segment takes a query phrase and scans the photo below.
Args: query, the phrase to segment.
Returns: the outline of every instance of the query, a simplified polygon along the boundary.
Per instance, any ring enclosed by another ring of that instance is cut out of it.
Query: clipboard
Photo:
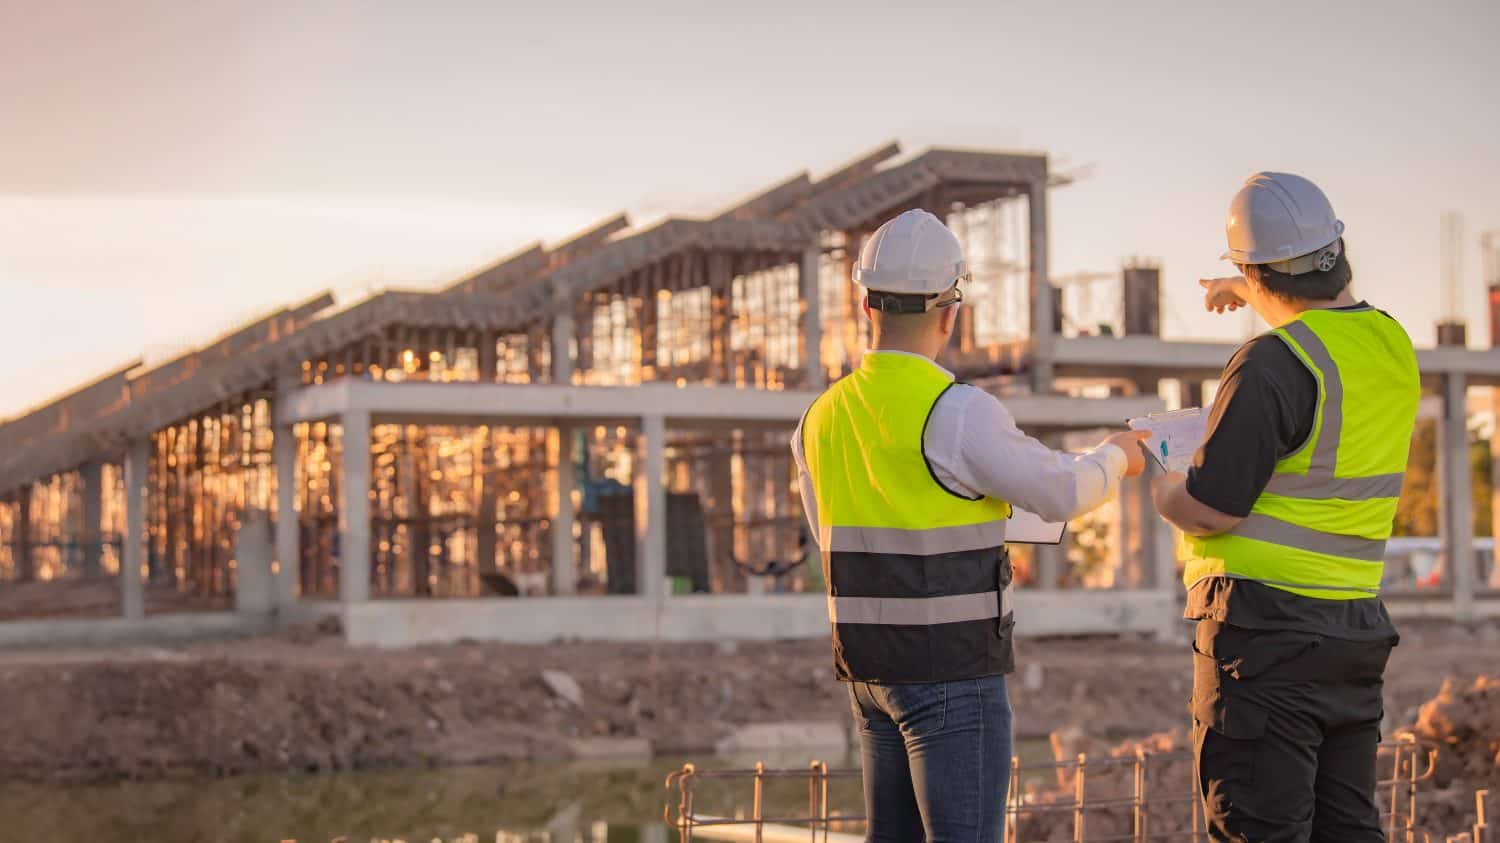
[[[1066,522],[1046,522],[1039,515],[1013,506],[1011,516],[1006,525],[1006,534],[1005,543],[1010,544],[1057,545],[1062,541],[1066,527]]]
[[[1147,431],[1152,435],[1144,442],[1140,443],[1143,449],[1164,472],[1185,471],[1205,438],[1208,413],[1203,407],[1191,407],[1168,412],[1150,414],[1146,416],[1126,420],[1130,429]]]

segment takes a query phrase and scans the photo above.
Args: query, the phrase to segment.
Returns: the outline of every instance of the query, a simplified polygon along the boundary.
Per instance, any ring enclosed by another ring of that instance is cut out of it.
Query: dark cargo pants
[[[1248,843],[1382,843],[1384,839],[1375,800],[1376,756],[1382,715],[1382,674],[1395,639],[1359,643],[1301,632],[1252,630],[1201,620],[1195,637],[1192,709],[1198,785],[1212,840]]]

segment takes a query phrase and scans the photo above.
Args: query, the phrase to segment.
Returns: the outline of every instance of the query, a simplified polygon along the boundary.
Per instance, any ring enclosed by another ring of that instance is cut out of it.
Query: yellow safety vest
[[[867,353],[859,368],[832,386],[811,405],[801,424],[801,444],[814,491],[838,675],[844,679],[878,682],[929,682],[1005,673],[1011,669],[1009,621],[1002,613],[1001,592],[1011,578],[1003,531],[1012,508],[1004,500],[965,497],[943,487],[933,472],[923,452],[924,431],[933,405],[953,383],[953,377],[926,359],[897,353]]]
[[[1297,451],[1279,461],[1269,482],[1252,507],[1251,514],[1231,531],[1210,537],[1182,537],[1178,557],[1185,560],[1184,581],[1189,587],[1206,576],[1224,576],[1247,579],[1303,596],[1341,601],[1378,595],[1382,579],[1385,545],[1391,533],[1404,475],[1421,390],[1415,352],[1403,328],[1391,317],[1371,307],[1352,310],[1312,310],[1272,332],[1294,352],[1318,381],[1319,399],[1312,434]]]

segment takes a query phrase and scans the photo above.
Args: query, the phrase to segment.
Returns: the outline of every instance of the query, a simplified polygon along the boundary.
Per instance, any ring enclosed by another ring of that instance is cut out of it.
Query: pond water
[[[677,795],[663,787],[668,773],[681,768],[681,761],[660,759],[647,762],[522,764],[500,766],[391,770],[52,786],[0,782],[0,842],[45,840],[54,843],[257,843],[291,840],[324,843],[344,836],[352,843],[375,840],[423,843],[474,840],[487,843],[667,843],[679,838],[663,821],[663,807]],[[751,790],[749,780],[703,786],[698,792],[699,811],[723,815],[749,813]],[[767,787],[767,811],[785,816],[806,811],[806,780],[781,782]],[[836,812],[862,812],[858,778],[831,781],[830,805]],[[755,758],[695,758],[701,769],[753,768]],[[762,755],[768,767],[807,769],[807,756]],[[1044,744],[1029,742],[1020,747],[1024,757],[1045,754]],[[855,767],[857,758],[824,758],[831,766]]]

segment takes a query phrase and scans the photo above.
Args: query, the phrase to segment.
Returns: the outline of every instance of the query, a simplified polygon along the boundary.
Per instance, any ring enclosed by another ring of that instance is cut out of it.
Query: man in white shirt
[[[999,840],[1010,761],[1010,710],[1003,676],[1013,670],[1012,620],[1000,603],[1012,574],[1003,536],[1014,504],[1051,521],[1064,521],[1100,505],[1116,492],[1121,476],[1135,476],[1144,469],[1143,432],[1118,432],[1081,457],[1059,453],[1024,435],[995,396],[961,383],[934,361],[951,336],[968,271],[957,239],[934,215],[913,209],[882,225],[864,245],[854,277],[867,291],[863,310],[873,323],[873,346],[857,369],[812,402],[792,441],[810,533],[818,539],[828,589],[836,674],[848,684],[862,748],[869,841]]]

